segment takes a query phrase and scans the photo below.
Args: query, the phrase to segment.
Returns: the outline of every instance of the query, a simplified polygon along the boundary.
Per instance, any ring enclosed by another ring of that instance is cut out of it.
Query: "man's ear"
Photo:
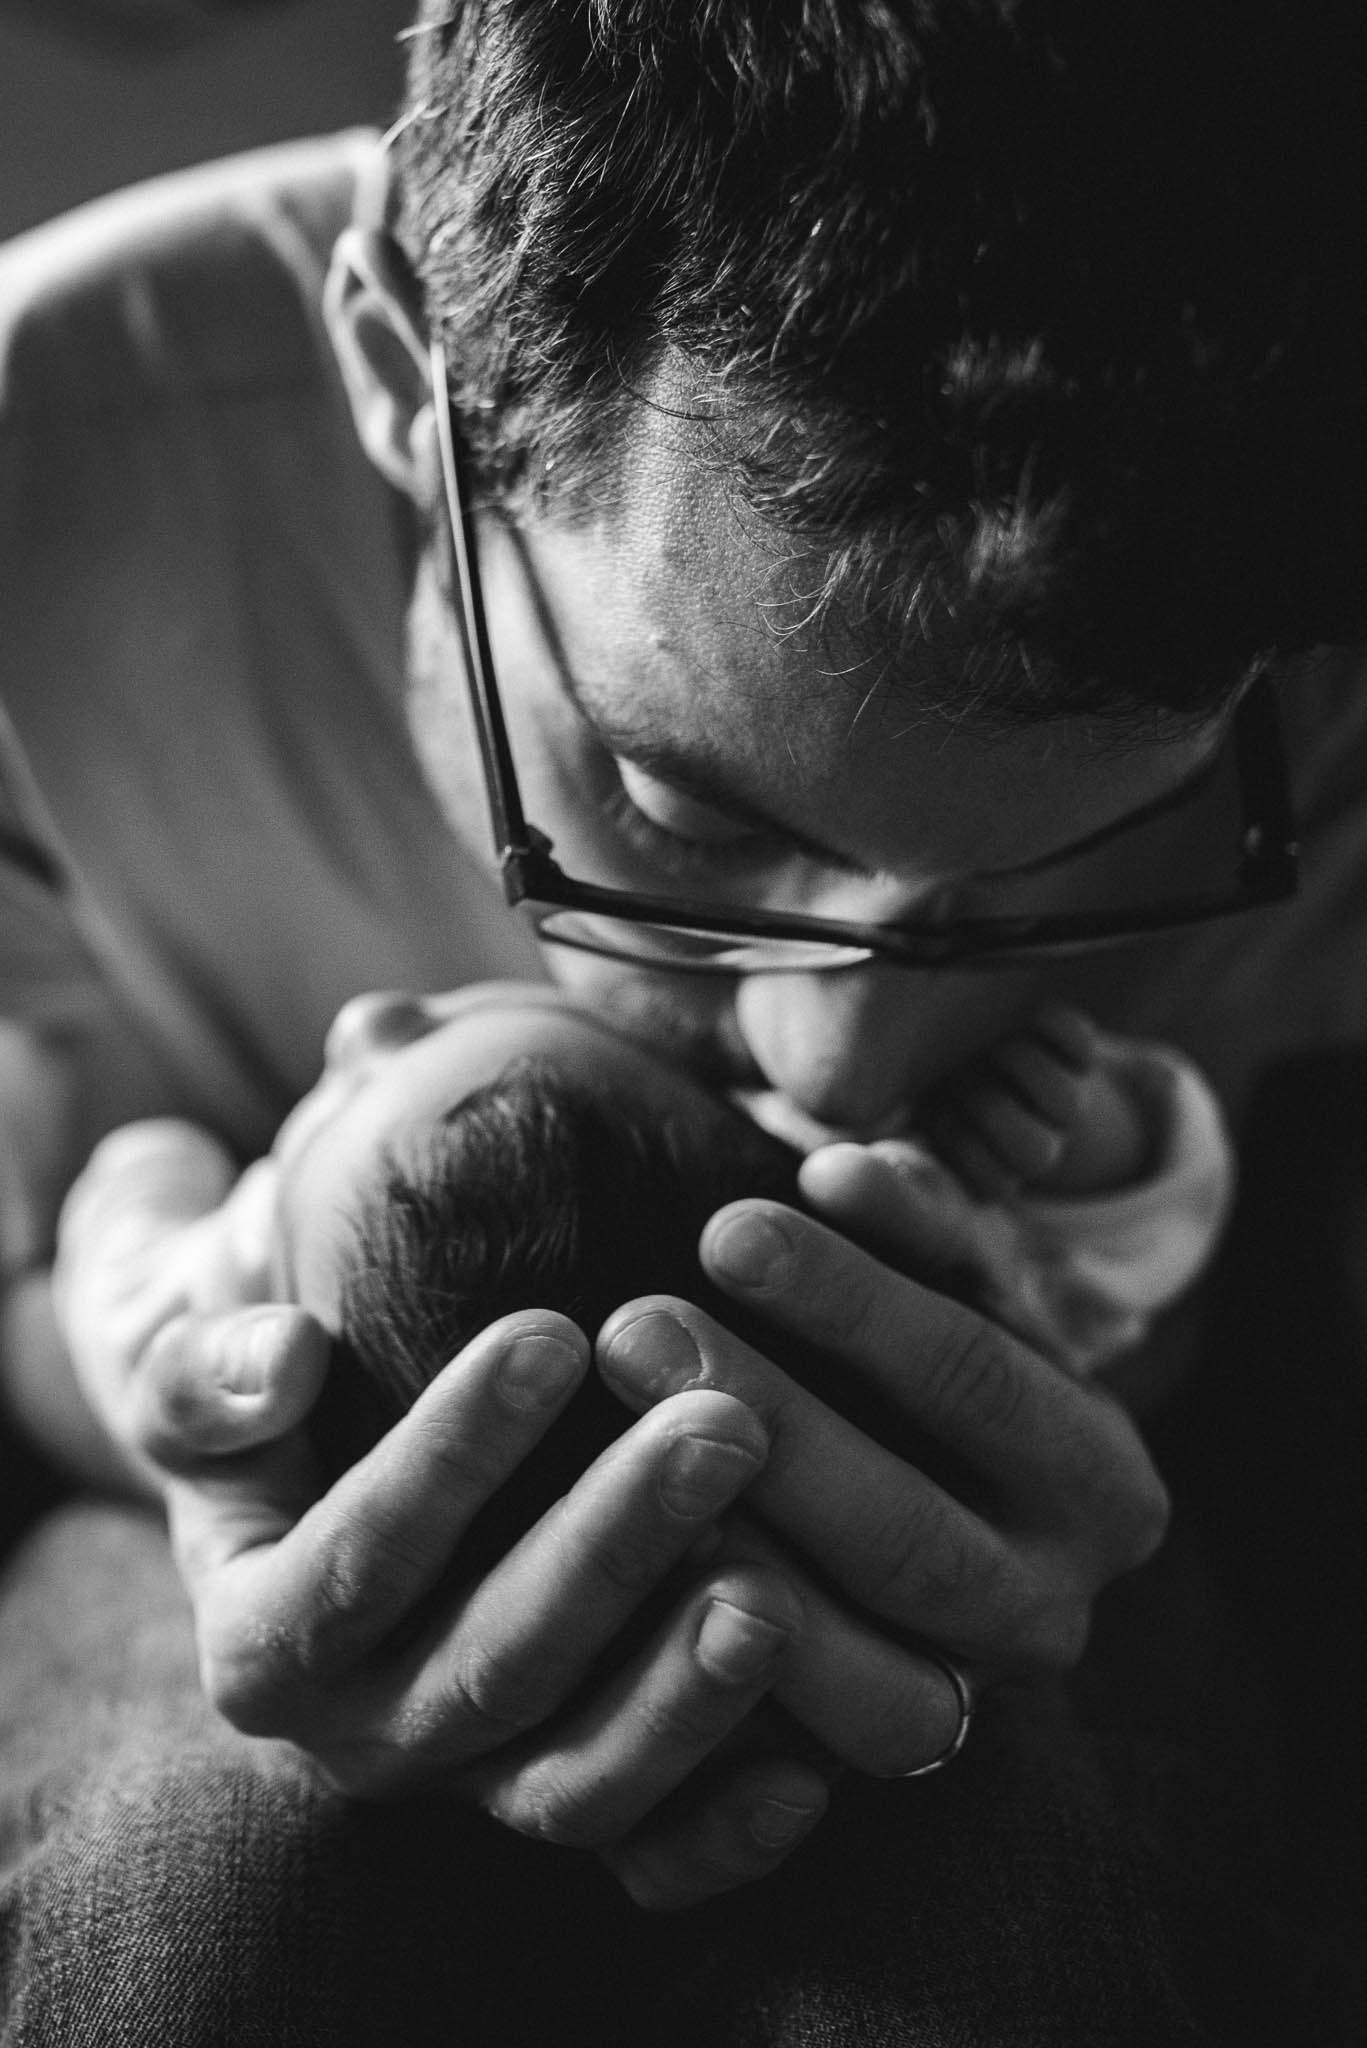
[[[358,436],[372,462],[393,485],[417,502],[423,497],[432,473],[434,435],[431,387],[419,289],[400,246],[384,229],[353,226],[344,231],[336,245],[324,295],[324,315],[349,397]]]

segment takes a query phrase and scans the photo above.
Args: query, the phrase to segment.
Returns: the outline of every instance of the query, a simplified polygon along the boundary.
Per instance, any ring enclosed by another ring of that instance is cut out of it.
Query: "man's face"
[[[353,1263],[355,1225],[366,1202],[380,1191],[391,1154],[433,1132],[474,1093],[526,1057],[550,1063],[563,1078],[600,1091],[622,1110],[636,1110],[645,1129],[674,1116],[696,1131],[715,1119],[718,1145],[726,1144],[730,1113],[688,1079],[547,987],[483,983],[467,990],[430,997],[387,993],[359,996],[343,1007],[327,1036],[322,1077],[285,1122],[275,1142],[275,1277],[279,1296],[299,1302],[334,1331],[338,1328],[343,1287]]]
[[[528,817],[547,832],[566,871],[623,888],[882,923],[911,916],[967,877],[1033,863],[1114,822],[1182,781],[1212,747],[1212,735],[1117,747],[1104,728],[1076,718],[993,737],[918,711],[918,686],[941,696],[964,662],[952,628],[925,639],[910,669],[831,657],[801,627],[801,603],[773,543],[738,511],[723,476],[676,422],[643,410],[627,451],[610,516],[532,519],[514,531],[489,517],[481,523],[481,550],[493,652]],[[641,968],[547,947],[549,970],[578,996],[725,1086],[774,1091],[802,1117],[868,1135],[902,1118],[926,1088],[1026,1012],[1045,986],[1042,971],[957,973],[864,967],[833,974],[788,973],[718,980]],[[488,859],[487,815],[455,639],[429,572],[420,581],[414,616],[414,727],[428,772],[460,836]]]

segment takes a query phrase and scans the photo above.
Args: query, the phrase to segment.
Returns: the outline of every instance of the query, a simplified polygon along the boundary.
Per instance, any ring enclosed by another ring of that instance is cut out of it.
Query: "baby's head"
[[[365,997],[342,1013],[330,1036],[324,1078],[284,1126],[277,1144],[277,1291],[309,1308],[339,1341],[321,1417],[325,1454],[335,1468],[360,1455],[478,1330],[511,1310],[541,1306],[568,1314],[591,1336],[612,1309],[638,1293],[678,1292],[719,1313],[723,1306],[697,1265],[696,1243],[709,1214],[729,1200],[753,1194],[795,1202],[798,1157],[727,1104],[552,991],[498,984],[430,1000]],[[504,1534],[545,1507],[629,1419],[592,1375],[499,1518]]]

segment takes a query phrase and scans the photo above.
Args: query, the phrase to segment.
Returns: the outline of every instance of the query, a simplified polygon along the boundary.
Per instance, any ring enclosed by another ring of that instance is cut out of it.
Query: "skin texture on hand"
[[[601,1366],[616,1389],[638,1406],[699,1386],[726,1389],[752,1407],[769,1431],[772,1454],[746,1500],[792,1547],[812,1558],[855,1609],[961,1657],[980,1679],[1064,1671],[1081,1653],[1093,1598],[1111,1578],[1151,1556],[1166,1526],[1167,1499],[1134,1427],[1113,1400],[1071,1380],[977,1315],[904,1277],[809,1218],[770,1203],[746,1202],[722,1210],[703,1238],[704,1263],[719,1286],[785,1328],[836,1352],[942,1453],[944,1473],[932,1477],[829,1414],[771,1363],[694,1309],[662,1300],[628,1305],[613,1318],[600,1341]]]
[[[1125,1416],[974,1315],[796,1212],[752,1201],[721,1212],[703,1242],[715,1278],[782,1329],[801,1327],[883,1391],[973,1484],[973,1504],[845,1421],[700,1312],[674,1300],[626,1306],[603,1333],[600,1365],[640,1417],[484,1581],[465,1587],[451,1570],[463,1528],[558,1414],[589,1365],[586,1338],[564,1319],[527,1311],[481,1333],[369,1456],[322,1494],[302,1422],[326,1371],[326,1339],[300,1312],[268,1305],[221,1311],[234,1258],[247,1270],[241,1215],[221,1209],[227,1163],[170,1125],[99,1154],[64,1216],[59,1296],[92,1403],[163,1485],[175,1551],[195,1609],[201,1667],[210,1697],[244,1731],[295,1741],[340,1786],[369,1797],[435,1787],[475,1801],[523,1834],[595,1849],[643,1905],[680,1906],[770,1871],[818,1819],[841,1764],[892,1774],[931,1760],[953,1734],[957,1711],[942,1671],[901,1638],[916,1636],[963,1659],[977,1679],[1061,1669],[1079,1653],[1095,1591],[1155,1547],[1164,1517],[1163,1493]],[[771,1692],[830,1751],[830,1765],[731,1740]]]
[[[587,1339],[562,1318],[524,1314],[482,1333],[370,1456],[323,1493],[303,1424],[328,1368],[325,1332],[299,1310],[268,1304],[227,1307],[260,1285],[260,1189],[195,1127],[167,1121],[127,1128],[98,1149],[63,1212],[56,1296],[88,1400],[166,1504],[173,1545],[194,1606],[201,1667],[209,1697],[243,1730],[295,1741],[337,1785],[368,1797],[435,1787],[475,1801],[524,1834],[595,1848],[645,1906],[679,1906],[771,1871],[822,1814],[827,1775],[801,1760],[750,1750],[714,1764],[713,1754],[754,1709],[804,1622],[800,1600],[767,1561],[705,1561],[719,1515],[763,1463],[767,1440],[741,1403],[706,1393],[663,1406],[616,1443],[535,1531],[481,1584],[462,1587],[450,1574],[462,1529],[566,1404],[589,1365]],[[647,1606],[653,1631],[591,1687],[584,1680]]]

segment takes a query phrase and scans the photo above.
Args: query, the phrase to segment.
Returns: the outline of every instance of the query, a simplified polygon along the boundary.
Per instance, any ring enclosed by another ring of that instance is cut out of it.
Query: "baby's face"
[[[653,1113],[715,1118],[723,1128],[733,1114],[698,1085],[548,987],[489,984],[440,996],[373,995],[356,998],[340,1011],[327,1037],[322,1078],[285,1122],[277,1138],[276,1273],[278,1292],[300,1303],[335,1331],[355,1219],[365,1198],[380,1185],[389,1153],[407,1138],[418,1138],[450,1116],[472,1092],[498,1079],[512,1063],[530,1056],[549,1061],[566,1077],[601,1089],[620,1104],[640,1103]]]

